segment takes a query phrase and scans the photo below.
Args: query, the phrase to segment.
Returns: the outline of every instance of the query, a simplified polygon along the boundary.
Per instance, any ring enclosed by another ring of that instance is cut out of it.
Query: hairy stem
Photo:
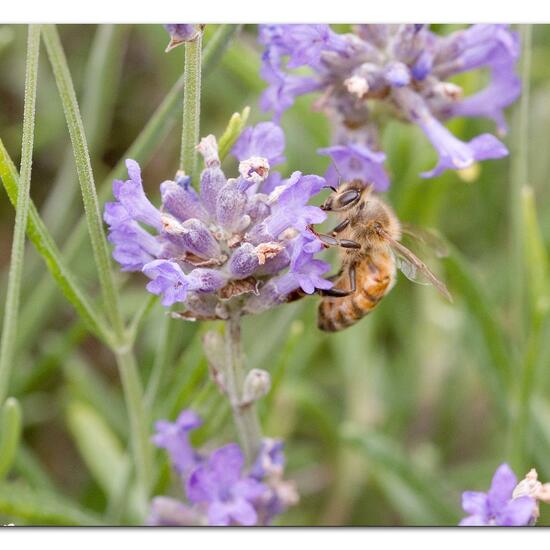
[[[243,406],[242,401],[243,386],[246,374],[241,348],[241,328],[239,312],[233,312],[226,323],[225,332],[225,366],[224,379],[226,392],[229,398],[235,422],[242,448],[248,465],[252,464],[259,450],[261,441],[261,431],[256,409],[254,403]]]
[[[19,305],[23,267],[25,236],[30,206],[30,190],[33,148],[34,144],[35,110],[39,55],[40,39],[40,25],[29,25],[25,86],[21,170],[20,184],[18,190],[13,242],[11,254],[7,293],[2,334],[0,346],[0,406],[5,400],[8,390],[10,374],[14,364],[14,355],[17,332]]]
[[[197,156],[195,148],[199,141],[200,129],[201,76],[201,65],[202,33],[200,33],[196,39],[185,44],[184,90],[183,109],[182,144],[180,162],[180,169],[190,176],[193,183],[196,172]]]

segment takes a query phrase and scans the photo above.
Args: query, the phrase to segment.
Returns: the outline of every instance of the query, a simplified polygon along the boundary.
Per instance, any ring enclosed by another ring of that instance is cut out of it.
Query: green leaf
[[[121,444],[119,440],[93,408],[81,402],[73,401],[67,406],[66,417],[70,431],[74,438],[79,451],[91,474],[98,484],[110,498],[120,490],[119,485],[128,467],[128,462]]]
[[[373,432],[366,433],[358,431],[357,427],[347,426],[343,434],[344,441],[361,451],[367,459],[372,469],[372,475],[376,478],[391,504],[402,513],[407,520],[418,524],[429,525],[456,525],[459,519],[458,506],[449,505],[449,499],[454,497],[440,479],[416,465],[407,455],[406,451],[389,438],[381,434]]]
[[[6,400],[0,412],[0,479],[4,478],[9,471],[15,458],[18,447],[22,429],[22,417],[21,408],[17,399],[12,397]]]
[[[85,402],[106,420],[108,424],[123,441],[127,434],[127,415],[118,389],[109,384],[102,376],[100,372],[83,357],[74,354],[63,361],[63,371],[69,385],[71,396],[79,401]]]
[[[24,519],[26,524],[33,525],[89,526],[96,526],[105,524],[101,518],[83,508],[77,503],[65,497],[42,489],[31,488],[21,482],[0,482],[0,513],[14,519],[15,524],[18,518]]]
[[[241,134],[244,129],[250,113],[250,107],[246,106],[241,113],[234,113],[231,117],[227,126],[219,140],[218,148],[220,161],[223,161]]]

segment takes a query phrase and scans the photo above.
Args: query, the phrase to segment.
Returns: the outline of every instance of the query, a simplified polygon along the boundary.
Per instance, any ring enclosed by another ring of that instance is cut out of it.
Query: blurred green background
[[[455,303],[445,303],[432,288],[411,284],[404,276],[372,315],[342,333],[327,335],[316,330],[316,296],[245,320],[244,333],[248,366],[270,370],[274,388],[259,407],[265,435],[286,440],[287,477],[296,481],[302,501],[275,521],[281,525],[455,525],[461,517],[460,496],[463,489],[487,490],[495,467],[508,460],[520,478],[535,466],[542,481],[550,481],[550,342],[547,246],[550,236],[550,63],[550,27],[541,25],[532,27],[531,63],[522,101],[508,110],[510,158],[483,163],[474,174],[447,173],[432,180],[420,180],[419,173],[435,165],[435,153],[418,128],[391,122],[382,134],[393,185],[387,197],[402,220],[437,229],[449,241],[450,255],[443,260],[427,259],[450,287]],[[24,431],[13,465],[0,487],[0,523],[129,524],[140,522],[130,491],[119,490],[128,462],[128,423],[113,354],[88,332],[55,284],[32,245],[27,246],[16,359],[9,393],[22,403]],[[161,25],[116,26],[64,25],[59,28],[81,105],[98,187],[128,149],[183,71],[183,48],[164,54],[168,36]],[[151,420],[175,417],[182,408],[194,407],[206,420],[193,442],[211,448],[237,439],[227,404],[209,379],[200,339],[209,326],[170,320],[157,302],[140,323],[136,349],[139,371],[146,388],[151,372],[161,372]],[[83,209],[62,109],[47,57],[42,49],[38,85],[37,118],[31,195],[61,249],[72,236]],[[251,122],[269,119],[257,106],[264,84],[259,77],[260,51],[254,26],[245,26],[203,80],[201,135],[221,135],[232,113],[251,105]],[[26,47],[26,26],[0,25],[0,137],[17,166],[20,156]],[[281,119],[287,138],[285,175],[294,170],[323,175],[328,159],[316,155],[317,148],[329,145],[329,126],[323,115],[310,111],[313,95],[301,99]],[[181,127],[179,106],[141,159],[146,189],[158,204],[158,183],[173,176],[177,167]],[[0,193],[0,293],[4,304],[14,217],[13,209],[4,192]],[[129,319],[148,302],[144,276],[117,274],[125,313]],[[85,288],[97,297],[98,283],[89,240],[83,239],[69,261]],[[155,456],[156,494],[183,495],[163,452]],[[454,120],[449,127],[463,140],[494,128],[489,120]],[[457,81],[470,94],[487,81],[482,71],[463,75]],[[550,513],[543,509],[540,524],[550,524]],[[457,27],[437,25],[437,32],[446,33]],[[207,26],[206,45],[216,26]]]

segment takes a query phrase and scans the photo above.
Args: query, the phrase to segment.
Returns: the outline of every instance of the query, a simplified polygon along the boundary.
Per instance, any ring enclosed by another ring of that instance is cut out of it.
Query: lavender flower
[[[496,471],[493,477],[491,487],[487,493],[467,491],[462,494],[462,506],[465,512],[469,515],[460,522],[460,526],[525,526],[530,524],[535,520],[536,500],[530,496],[514,496],[514,491],[517,485],[517,478],[513,472],[507,464],[502,464]]]
[[[248,472],[244,467],[244,456],[238,444],[228,444],[214,451],[207,457],[198,453],[190,444],[187,433],[201,424],[200,418],[192,410],[184,410],[175,422],[157,421],[153,443],[168,451],[171,462],[179,476],[189,502],[185,503],[173,498],[158,496],[152,500],[147,525],[245,525],[268,524],[279,514],[299,500],[293,482],[283,480],[284,468],[283,443],[273,439],[264,439],[256,460]]]
[[[178,473],[182,476],[199,463],[199,457],[192,447],[189,441],[189,432],[201,425],[202,421],[194,411],[188,409],[181,412],[174,424],[164,420],[158,421],[155,425],[156,432],[152,439],[153,442],[157,447],[166,449],[170,457],[171,462]]]
[[[244,456],[239,446],[235,444],[229,444],[217,450],[211,455],[206,463],[196,468],[191,474],[187,482],[187,496],[190,501],[207,508],[208,524],[213,525],[227,525],[234,523],[245,525],[254,525],[257,521],[257,514],[253,504],[267,489],[262,483],[251,477],[243,476]]]
[[[321,277],[330,267],[313,256],[323,247],[307,225],[323,222],[326,216],[320,208],[308,204],[310,198],[320,191],[326,182],[322,177],[295,172],[285,181],[278,172],[271,172],[271,167],[284,161],[284,134],[277,125],[267,122],[245,130],[233,148],[233,155],[240,161],[238,178],[227,179],[220,166],[216,141],[212,135],[204,138],[198,148],[205,160],[205,168],[201,175],[199,193],[192,188],[188,177],[179,173],[175,181],[166,181],[161,184],[162,207],[158,210],[144,194],[140,169],[135,161],[127,160],[129,180],[113,182],[113,190],[116,202],[106,204],[104,218],[109,227],[109,239],[114,245],[113,257],[120,263],[123,271],[141,271],[151,279],[146,290],[162,297],[162,304],[167,307],[177,303],[184,303],[186,308],[181,316],[192,319],[226,319],[228,305],[237,302],[243,311],[253,312],[260,311],[283,301],[289,293],[300,287],[309,294],[317,288],[329,288],[332,284]],[[246,308],[250,301],[254,301],[254,307]],[[269,286],[278,277],[279,284]]]
[[[499,158],[507,154],[506,147],[491,134],[483,134],[466,143],[455,137],[441,123],[456,116],[485,117],[494,120],[500,133],[507,130],[502,110],[518,98],[521,84],[514,71],[519,54],[518,36],[503,25],[474,25],[446,36],[440,36],[430,31],[427,25],[356,25],[353,33],[340,35],[333,32],[328,25],[261,25],[259,39],[265,47],[261,74],[268,84],[261,101],[262,108],[272,111],[277,119],[291,106],[297,97],[315,91],[321,91],[321,96],[314,106],[332,118],[334,133],[334,147],[319,151],[330,156],[344,179],[354,178],[373,183],[378,191],[387,189],[389,181],[383,167],[384,158],[378,137],[378,121],[389,112],[420,127],[439,154],[439,162],[435,168],[422,174],[423,177],[434,177],[448,169],[463,169],[480,160]],[[484,90],[464,98],[461,88],[447,80],[454,75],[479,68],[489,68],[492,80]],[[327,174],[327,180],[334,184],[336,171],[333,166]],[[296,73],[291,70],[303,66],[310,67],[311,73]]]

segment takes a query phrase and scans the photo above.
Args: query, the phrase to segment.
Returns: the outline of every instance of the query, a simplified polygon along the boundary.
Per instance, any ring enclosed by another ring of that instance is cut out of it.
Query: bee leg
[[[356,270],[354,265],[351,265],[348,272],[350,286],[349,290],[335,288],[327,289],[321,289],[317,291],[321,296],[334,297],[345,297],[355,293],[356,289]]]
[[[350,219],[345,219],[335,227],[333,229],[330,234],[334,237],[335,236],[346,228],[347,228],[350,222]]]
[[[355,241],[344,239],[339,239],[330,235],[320,233],[316,233],[317,237],[327,246],[338,246],[343,248],[354,249],[360,249],[361,245]]]

